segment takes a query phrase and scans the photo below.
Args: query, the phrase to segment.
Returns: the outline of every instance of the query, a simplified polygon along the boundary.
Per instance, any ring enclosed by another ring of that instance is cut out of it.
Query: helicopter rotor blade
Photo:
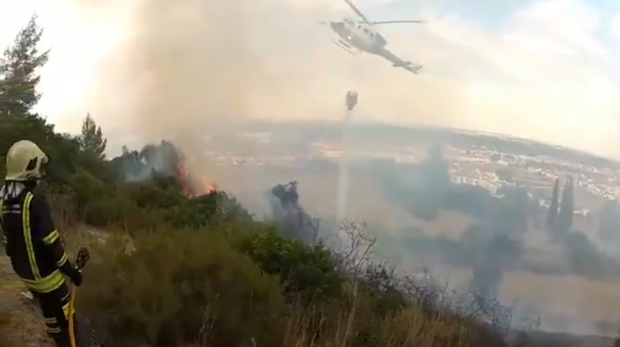
[[[389,21],[380,21],[370,22],[369,24],[375,25],[388,24],[399,24],[410,23],[423,24],[428,22],[424,20],[391,20]]]
[[[370,22],[362,12],[349,0],[344,0],[351,8],[364,22],[369,23],[371,23]]]

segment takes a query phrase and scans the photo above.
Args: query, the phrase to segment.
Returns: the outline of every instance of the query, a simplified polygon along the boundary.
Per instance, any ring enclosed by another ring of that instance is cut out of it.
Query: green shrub
[[[169,209],[167,213],[167,218],[171,225],[175,227],[189,227],[198,228],[207,225],[212,224],[217,213],[218,203],[218,198],[217,193],[211,193],[190,199],[186,199],[181,203]]]
[[[161,230],[149,233],[142,232],[134,235],[132,245],[128,246],[125,238],[113,238],[97,250],[95,259],[86,272],[85,285],[80,294],[79,308],[110,340],[125,344],[144,343],[149,346],[174,346],[180,343],[194,343],[199,341],[216,346],[238,346],[249,345],[252,339],[262,346],[277,346],[282,340],[282,327],[286,313],[277,278],[262,273],[249,258],[233,249],[223,234],[215,231],[179,230]]]
[[[314,247],[310,247],[295,241],[278,236],[275,229],[268,229],[263,232],[251,235],[241,242],[240,247],[242,251],[250,256],[255,263],[259,265],[262,270],[270,274],[279,275],[281,279],[283,289],[286,294],[307,303],[312,302],[320,302],[338,297],[344,278],[336,269],[336,264],[332,255],[325,247],[320,244]]]
[[[79,169],[76,173],[70,176],[68,182],[74,194],[78,216],[87,223],[95,226],[104,227],[108,225],[112,222],[116,222],[120,219],[121,211],[115,203],[115,192],[114,188],[94,176],[87,171]]]
[[[141,182],[134,182],[123,184],[121,188],[122,192],[132,199],[140,208],[149,209],[170,209],[184,203],[187,199],[181,192],[180,188],[172,186],[168,187],[163,187],[156,184],[159,181],[154,181]]]

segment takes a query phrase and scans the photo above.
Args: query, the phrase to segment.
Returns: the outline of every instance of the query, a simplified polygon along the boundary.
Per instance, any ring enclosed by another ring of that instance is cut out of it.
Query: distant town
[[[576,152],[579,155],[572,155],[569,149],[566,154],[557,156],[552,153],[540,153],[535,149],[522,150],[528,144],[522,140],[515,146],[509,146],[511,139],[501,138],[491,139],[501,145],[487,144],[489,135],[483,134],[465,134],[455,131],[453,137],[471,137],[466,142],[461,139],[457,141],[449,137],[443,142],[444,156],[449,163],[451,176],[455,183],[476,185],[485,188],[497,197],[500,187],[513,186],[525,187],[531,198],[537,200],[540,206],[548,208],[551,189],[555,180],[565,181],[570,175],[574,181],[578,197],[574,212],[587,217],[594,210],[600,208],[606,201],[615,200],[620,194],[619,168],[601,165],[595,160],[590,163],[582,158],[588,154]],[[400,163],[417,163],[424,159],[429,145],[439,141],[425,141],[390,143],[383,139],[369,141],[356,139],[345,141],[336,134],[329,136],[317,136],[306,142],[285,139],[276,132],[265,132],[249,132],[242,135],[243,141],[250,142],[251,151],[246,150],[247,144],[239,151],[211,151],[207,153],[217,166],[259,166],[301,168],[317,161],[338,162],[345,155],[354,160],[390,159]],[[548,145],[533,143],[531,145],[546,149]],[[552,151],[561,151],[552,146]],[[432,131],[451,131],[433,129]]]

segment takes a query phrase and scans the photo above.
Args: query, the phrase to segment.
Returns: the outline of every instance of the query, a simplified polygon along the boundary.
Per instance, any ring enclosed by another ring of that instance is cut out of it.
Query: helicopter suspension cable
[[[339,167],[336,204],[337,202],[337,222],[339,223],[346,219],[348,214],[348,206],[350,182],[351,163],[354,158],[354,144],[352,133],[355,119],[358,94],[357,90],[359,77],[360,59],[352,59],[348,68],[348,78],[350,87],[346,94],[344,107],[345,113],[342,125],[341,140],[341,155],[339,159]]]

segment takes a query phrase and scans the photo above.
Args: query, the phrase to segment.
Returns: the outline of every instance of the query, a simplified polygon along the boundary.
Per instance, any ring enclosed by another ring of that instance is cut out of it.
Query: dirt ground
[[[0,347],[45,347],[53,345],[45,333],[45,326],[38,312],[36,307],[20,294],[24,288],[19,280],[12,271],[8,258],[4,255],[0,255]]]

